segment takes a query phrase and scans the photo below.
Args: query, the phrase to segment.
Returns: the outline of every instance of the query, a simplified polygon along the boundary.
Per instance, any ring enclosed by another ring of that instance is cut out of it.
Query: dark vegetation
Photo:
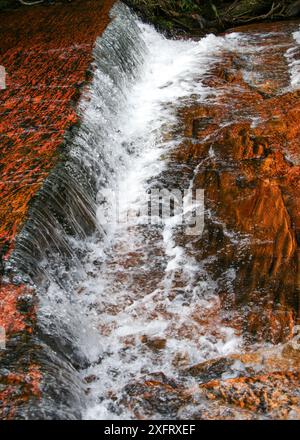
[[[152,23],[161,30],[165,31],[169,34],[184,34],[202,35],[208,32],[220,32],[235,26],[256,22],[273,21],[296,18],[300,15],[300,0],[123,0],[131,7],[145,20]],[[23,4],[33,5],[38,4],[50,5],[56,3],[72,2],[72,0],[0,0],[0,10],[3,9],[21,7],[30,7]]]
[[[7,8],[11,6],[15,6],[17,3],[17,1],[7,0],[0,0],[0,10],[3,9]]]
[[[56,3],[61,3],[70,2],[73,0],[56,0],[58,1],[52,0],[0,0],[0,10],[11,9],[20,8],[18,7],[24,6],[28,6],[26,7],[42,4],[46,4],[50,5]]]
[[[204,34],[209,31],[216,32],[220,32],[235,26],[256,22],[282,20],[296,18],[300,13],[300,0],[236,0],[234,1],[222,0],[125,0],[125,3],[134,8],[138,14],[148,21],[154,23],[158,28],[163,29],[171,33],[183,33]]]

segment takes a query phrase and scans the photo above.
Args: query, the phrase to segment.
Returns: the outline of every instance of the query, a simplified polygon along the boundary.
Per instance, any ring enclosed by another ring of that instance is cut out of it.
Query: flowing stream
[[[211,34],[199,41],[167,39],[150,26],[143,24],[123,4],[117,4],[111,12],[112,20],[106,31],[96,43],[93,81],[81,103],[82,123],[69,150],[72,180],[69,184],[78,208],[83,209],[76,188],[82,186],[81,196],[95,221],[97,229],[91,234],[64,235],[63,241],[67,252],[60,252],[61,237],[48,253],[40,246],[40,262],[35,270],[39,284],[39,324],[44,334],[59,341],[69,355],[70,362],[75,364],[86,390],[81,409],[83,418],[91,419],[132,418],[132,413],[120,402],[126,386],[133,381],[163,373],[170,378],[178,378],[178,363],[183,362],[190,366],[205,360],[242,350],[243,340],[232,327],[216,322],[213,328],[207,328],[194,316],[207,315],[218,306],[217,283],[208,274],[205,268],[207,262],[197,260],[193,246],[184,246],[176,239],[186,231],[182,227],[180,216],[175,215],[155,222],[138,214],[147,202],[150,189],[188,190],[193,181],[193,175],[186,173],[184,167],[171,163],[170,154],[184,139],[178,116],[180,109],[192,104],[213,103],[218,99],[216,92],[203,84],[224,51],[256,52],[255,45],[247,49],[245,41],[239,34],[234,33],[218,37]],[[298,64],[291,59],[294,52],[290,51],[287,56],[290,61],[293,86],[298,80]],[[54,244],[62,233],[51,218]],[[75,168],[79,163],[81,170],[88,170],[88,178],[84,183]],[[166,410],[153,415],[158,418],[173,415],[166,402]],[[80,232],[80,223],[75,214],[71,224]],[[116,208],[123,221],[114,221],[111,216]],[[26,230],[20,247],[24,253]],[[193,386],[193,379],[185,379],[189,387]],[[228,283],[235,273],[228,273]]]

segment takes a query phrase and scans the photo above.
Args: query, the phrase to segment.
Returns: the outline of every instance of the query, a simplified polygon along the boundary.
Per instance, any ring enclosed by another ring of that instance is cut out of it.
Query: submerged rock
[[[141,342],[146,345],[152,350],[156,351],[159,350],[163,350],[166,346],[166,344],[167,342],[165,338],[150,338],[145,335],[141,337]]]
[[[299,410],[300,396],[299,387],[300,383],[299,362],[300,350],[299,337],[296,336],[291,342],[276,347],[266,348],[242,354],[235,354],[207,361],[181,371],[181,382],[167,377],[162,373],[149,374],[142,380],[128,384],[123,390],[124,396],[117,402],[139,418],[152,418],[166,416],[181,419],[245,419],[249,420],[258,419],[299,419],[300,415]],[[195,386],[191,387],[189,378],[193,378]]]
[[[212,256],[217,256],[207,267],[213,278],[219,280],[219,292],[222,303],[221,310],[236,310],[240,317],[235,319],[235,325],[253,340],[277,343],[292,338],[293,328],[299,318],[299,128],[300,107],[299,91],[291,89],[286,60],[286,47],[278,46],[276,32],[286,31],[285,42],[293,47],[292,33],[299,25],[282,23],[238,29],[244,36],[252,39],[253,48],[261,47],[260,32],[271,32],[258,53],[249,49],[249,63],[242,54],[234,57],[228,52],[207,80],[207,84],[219,92],[217,105],[193,106],[182,111],[182,119],[186,140],[174,154],[178,162],[192,165],[196,171],[193,188],[205,189],[206,208],[209,213],[202,237],[192,242],[197,249],[199,261]],[[195,130],[199,120],[208,121],[200,130]],[[178,241],[186,246],[189,240],[183,237]],[[251,77],[254,64],[259,73]]]
[[[277,372],[272,374],[234,379],[230,379],[223,381],[213,381],[201,386],[206,397],[211,400],[219,399],[227,404],[232,405],[255,412],[259,414],[267,414],[269,418],[276,419],[285,419],[299,417],[299,412],[300,396],[299,392],[300,378],[300,373],[288,372]]]
[[[125,397],[119,402],[128,409],[139,419],[161,416],[170,417],[174,418],[180,409],[181,408],[189,403],[193,400],[192,395],[189,391],[170,383],[166,380],[163,382],[154,379],[150,380],[141,381],[137,383],[128,384],[124,389]]]
[[[26,7],[8,11],[0,11],[1,63],[6,71],[6,90],[0,90],[1,98],[0,117],[1,152],[0,159],[1,176],[0,187],[1,196],[0,229],[0,259],[8,258],[12,251],[16,235],[21,229],[28,216],[28,211],[33,202],[33,198],[41,188],[47,177],[57,163],[63,160],[62,148],[67,130],[79,122],[75,105],[88,78],[87,72],[92,62],[92,52],[96,38],[102,33],[109,21],[108,12],[113,2],[108,0],[103,2],[79,0],[70,5],[66,3],[54,5],[48,8],[44,6]]]

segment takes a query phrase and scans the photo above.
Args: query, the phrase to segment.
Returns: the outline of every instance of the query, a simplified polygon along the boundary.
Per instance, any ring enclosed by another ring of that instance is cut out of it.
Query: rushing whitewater
[[[69,149],[69,158],[64,171],[58,170],[46,186],[47,198],[58,206],[57,213],[66,211],[65,220],[81,239],[66,235],[54,214],[47,212],[35,213],[35,231],[39,230],[42,216],[48,230],[37,240],[36,235],[30,239],[29,227],[21,236],[15,257],[23,266],[31,261],[25,254],[30,242],[35,242],[40,254],[38,265],[31,265],[40,294],[39,323],[44,339],[65,356],[79,370],[82,382],[88,377],[93,377],[93,383],[89,383],[84,405],[86,418],[133,417],[120,405],[114,406],[111,395],[121,399],[124,387],[139,376],[159,371],[176,376],[175,360],[184,355],[190,364],[234,351],[241,343],[232,329],[221,327],[207,332],[191,317],[199,310],[204,313],[217,305],[216,284],[207,274],[204,260],[200,265],[193,256],[193,251],[176,244],[176,234],[183,232],[179,217],[175,215],[158,223],[146,220],[136,215],[147,199],[149,189],[166,187],[171,190],[189,190],[194,181],[169,170],[168,154],[183,140],[177,117],[178,111],[186,105],[216,99],[214,92],[203,84],[207,74],[225,48],[229,50],[237,45],[237,36],[225,38],[210,35],[198,42],[168,40],[151,27],[143,24],[121,3],[111,11],[112,22],[97,43],[95,49],[94,78],[88,94],[81,102],[82,124]],[[74,211],[93,217],[97,230],[91,235],[86,235]],[[57,181],[64,181],[75,208],[67,208],[57,189]],[[152,338],[162,339],[165,349],[159,353],[148,349],[144,341]],[[127,218],[126,222],[112,221],[112,212],[115,208],[116,202],[120,217]],[[80,378],[74,378],[74,394],[78,393]],[[52,242],[52,252],[47,251],[46,239]],[[189,201],[185,205],[189,210]]]
[[[193,177],[171,161],[171,153],[184,139],[178,114],[185,106],[202,103],[217,103],[218,95],[204,83],[210,71],[224,52],[238,52],[245,60],[244,78],[250,83],[260,82],[260,78],[253,76],[250,56],[257,51],[255,38],[249,43],[247,36],[236,33],[224,37],[208,36],[199,41],[168,40],[150,26],[143,24],[121,3],[111,10],[112,22],[97,43],[94,52],[93,81],[81,103],[80,111],[82,122],[68,150],[68,159],[63,170],[57,169],[43,188],[48,200],[63,213],[62,220],[42,206],[34,221],[20,236],[14,257],[25,273],[31,273],[39,294],[39,327],[45,342],[63,355],[78,373],[74,380],[74,396],[84,383],[85,393],[79,403],[81,415],[87,419],[132,418],[133,414],[121,403],[125,388],[130,383],[157,373],[164,374],[171,378],[178,378],[178,366],[181,362],[187,366],[240,350],[244,343],[231,327],[215,322],[213,328],[204,326],[198,316],[205,316],[219,307],[218,286],[205,269],[209,261],[199,261],[193,246],[181,244],[181,237],[187,233],[179,215],[152,221],[145,211],[150,191],[157,189],[188,191],[193,188]],[[229,293],[236,272],[232,269],[225,274]],[[63,180],[70,206],[60,193],[59,185]],[[167,407],[154,417],[174,416]],[[242,237],[236,237],[223,226],[224,233],[243,244]],[[34,247],[38,258],[31,262],[29,244]],[[292,87],[297,79],[296,65],[292,65]],[[193,211],[187,195],[184,201],[186,211]],[[184,379],[189,387],[195,385],[192,379]],[[151,347],[151,341],[156,341],[161,348]],[[253,115],[245,115],[254,123]],[[82,219],[86,219],[86,227],[82,227]],[[198,167],[206,164],[204,158]],[[214,213],[204,212],[211,218]],[[288,52],[290,58],[295,52]]]
[[[291,86],[294,90],[295,89],[299,88],[300,82],[300,58],[299,60],[300,54],[299,50],[300,40],[300,31],[297,31],[293,33],[293,37],[295,41],[296,45],[287,49],[286,56],[289,65],[289,69],[291,82]]]
[[[183,136],[178,125],[177,114],[180,108],[195,103],[215,103],[218,97],[202,83],[223,52],[235,52],[245,59],[244,79],[255,86],[266,78],[254,74],[252,63],[258,52],[266,50],[264,46],[258,46],[259,34],[251,36],[233,33],[225,37],[208,36],[199,42],[167,40],[153,29],[133,18],[131,28],[137,30],[139,55],[133,79],[121,73],[123,94],[117,105],[104,142],[105,162],[112,172],[107,182],[102,182],[98,197],[99,205],[97,210],[98,220],[105,230],[105,241],[89,240],[84,265],[87,276],[80,282],[80,294],[85,307],[89,308],[88,316],[94,315],[94,339],[85,342],[94,356],[95,362],[82,372],[82,379],[88,380],[87,408],[83,417],[90,419],[132,418],[134,414],[122,405],[128,384],[138,383],[139,378],[150,379],[162,373],[169,378],[178,379],[178,364],[191,365],[241,350],[244,343],[233,329],[215,322],[214,329],[204,327],[195,317],[218,307],[217,282],[210,278],[205,268],[208,261],[199,262],[192,247],[181,246],[178,237],[185,232],[176,216],[165,220],[160,226],[137,221],[134,215],[129,216],[129,222],[112,226],[104,217],[112,208],[111,199],[102,194],[118,194],[120,212],[137,212],[143,204],[149,188],[179,185],[180,189],[193,185],[193,175],[189,178],[172,167],[168,156],[176,146],[182,142]],[[92,99],[85,111],[89,118],[86,124],[98,124],[99,118],[103,121],[102,110],[97,110],[95,88],[109,80],[99,65],[92,91]],[[111,32],[118,33],[124,24],[126,9],[122,10],[104,37],[109,38]],[[236,274],[233,268],[225,274],[229,291]],[[166,401],[166,409],[153,415],[157,418],[173,415]],[[195,384],[192,379],[181,379],[191,389]],[[151,348],[151,341],[155,341],[164,349]],[[291,86],[296,87],[296,74],[293,70]],[[266,40],[274,37],[271,33],[264,36]],[[232,240],[238,239],[243,246],[242,238],[232,236]],[[238,371],[238,361],[234,367]],[[229,378],[231,373],[222,376]]]
[[[219,301],[215,293],[216,285],[205,272],[205,261],[199,266],[192,254],[175,243],[174,234],[179,226],[176,216],[166,220],[160,225],[139,224],[134,215],[129,217],[129,222],[118,224],[109,222],[109,214],[113,208],[112,201],[116,193],[120,212],[136,212],[145,201],[149,188],[164,186],[161,179],[168,166],[167,154],[183,139],[178,135],[169,140],[168,134],[176,131],[178,109],[190,103],[216,99],[212,91],[203,85],[203,80],[224,47],[236,46],[236,37],[221,38],[210,35],[199,42],[167,40],[151,27],[140,23],[123,6],[114,9],[115,18],[103,37],[98,41],[96,49],[97,63],[90,99],[83,103],[83,127],[77,140],[79,147],[72,152],[82,155],[88,166],[100,167],[97,183],[99,189],[97,215],[101,236],[100,240],[95,236],[75,246],[84,247],[83,272],[80,281],[73,286],[80,309],[81,325],[75,328],[81,347],[92,365],[82,372],[82,377],[96,377],[89,389],[86,418],[130,417],[125,410],[114,406],[109,394],[120,397],[124,386],[141,375],[158,371],[176,375],[175,360],[183,354],[193,363],[234,351],[238,346],[239,340],[230,328],[219,328],[217,332],[203,334],[202,327],[189,319],[201,308],[209,310]],[[148,338],[159,338],[167,341],[163,353],[158,354],[146,348],[142,341]],[[126,59],[119,44],[126,29],[130,31]],[[58,285],[51,283],[51,298],[64,295],[58,292]],[[174,184],[190,185],[192,180]],[[115,63],[111,65],[112,55]]]

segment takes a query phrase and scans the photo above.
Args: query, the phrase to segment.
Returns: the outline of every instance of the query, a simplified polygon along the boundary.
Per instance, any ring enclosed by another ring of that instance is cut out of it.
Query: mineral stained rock
[[[196,105],[182,111],[182,119],[186,137],[185,143],[174,153],[178,161],[196,169],[194,187],[205,189],[206,208],[212,214],[207,219],[203,236],[192,243],[199,249],[198,259],[216,256],[207,268],[220,282],[220,297],[224,299],[222,310],[236,309],[240,312],[235,324],[257,341],[267,340],[276,343],[289,339],[299,316],[299,210],[300,206],[299,191],[299,125],[300,109],[299,91],[291,89],[284,44],[293,44],[292,31],[298,29],[298,24],[279,23],[266,25],[254,25],[236,30],[253,37],[253,44],[259,46],[262,41],[259,36],[261,31],[270,32],[270,37],[264,41],[261,51],[247,57],[229,52],[215,68],[213,75],[207,79],[207,84],[219,92],[216,105]],[[271,36],[272,31],[281,33],[283,39],[281,47]],[[232,281],[227,280],[231,273]]]
[[[113,2],[108,0],[100,2],[95,0],[82,1],[78,0],[68,4],[56,4],[48,7],[38,6],[19,9],[0,13],[0,35],[1,41],[0,62],[6,71],[6,90],[1,90],[0,115],[0,132],[1,146],[0,161],[1,177],[0,186],[1,200],[0,223],[0,256],[7,256],[13,246],[15,236],[25,222],[29,204],[60,157],[59,147],[63,144],[65,132],[77,122],[76,104],[82,87],[87,79],[87,71],[92,60],[92,51],[96,38],[102,33],[109,21],[108,12]]]
[[[299,389],[300,379],[299,371],[300,351],[299,337],[295,336],[291,342],[267,349],[263,349],[238,355],[232,355],[207,361],[191,367],[183,372],[183,382],[177,382],[167,377],[162,373],[153,373],[138,382],[133,382],[124,387],[124,396],[119,400],[115,399],[117,405],[125,406],[138,418],[156,417],[163,415],[180,419],[204,419],[208,420],[221,419],[239,419],[243,420],[266,419],[299,419],[300,415],[299,411],[300,397]],[[188,386],[184,379],[193,378],[195,386]]]

